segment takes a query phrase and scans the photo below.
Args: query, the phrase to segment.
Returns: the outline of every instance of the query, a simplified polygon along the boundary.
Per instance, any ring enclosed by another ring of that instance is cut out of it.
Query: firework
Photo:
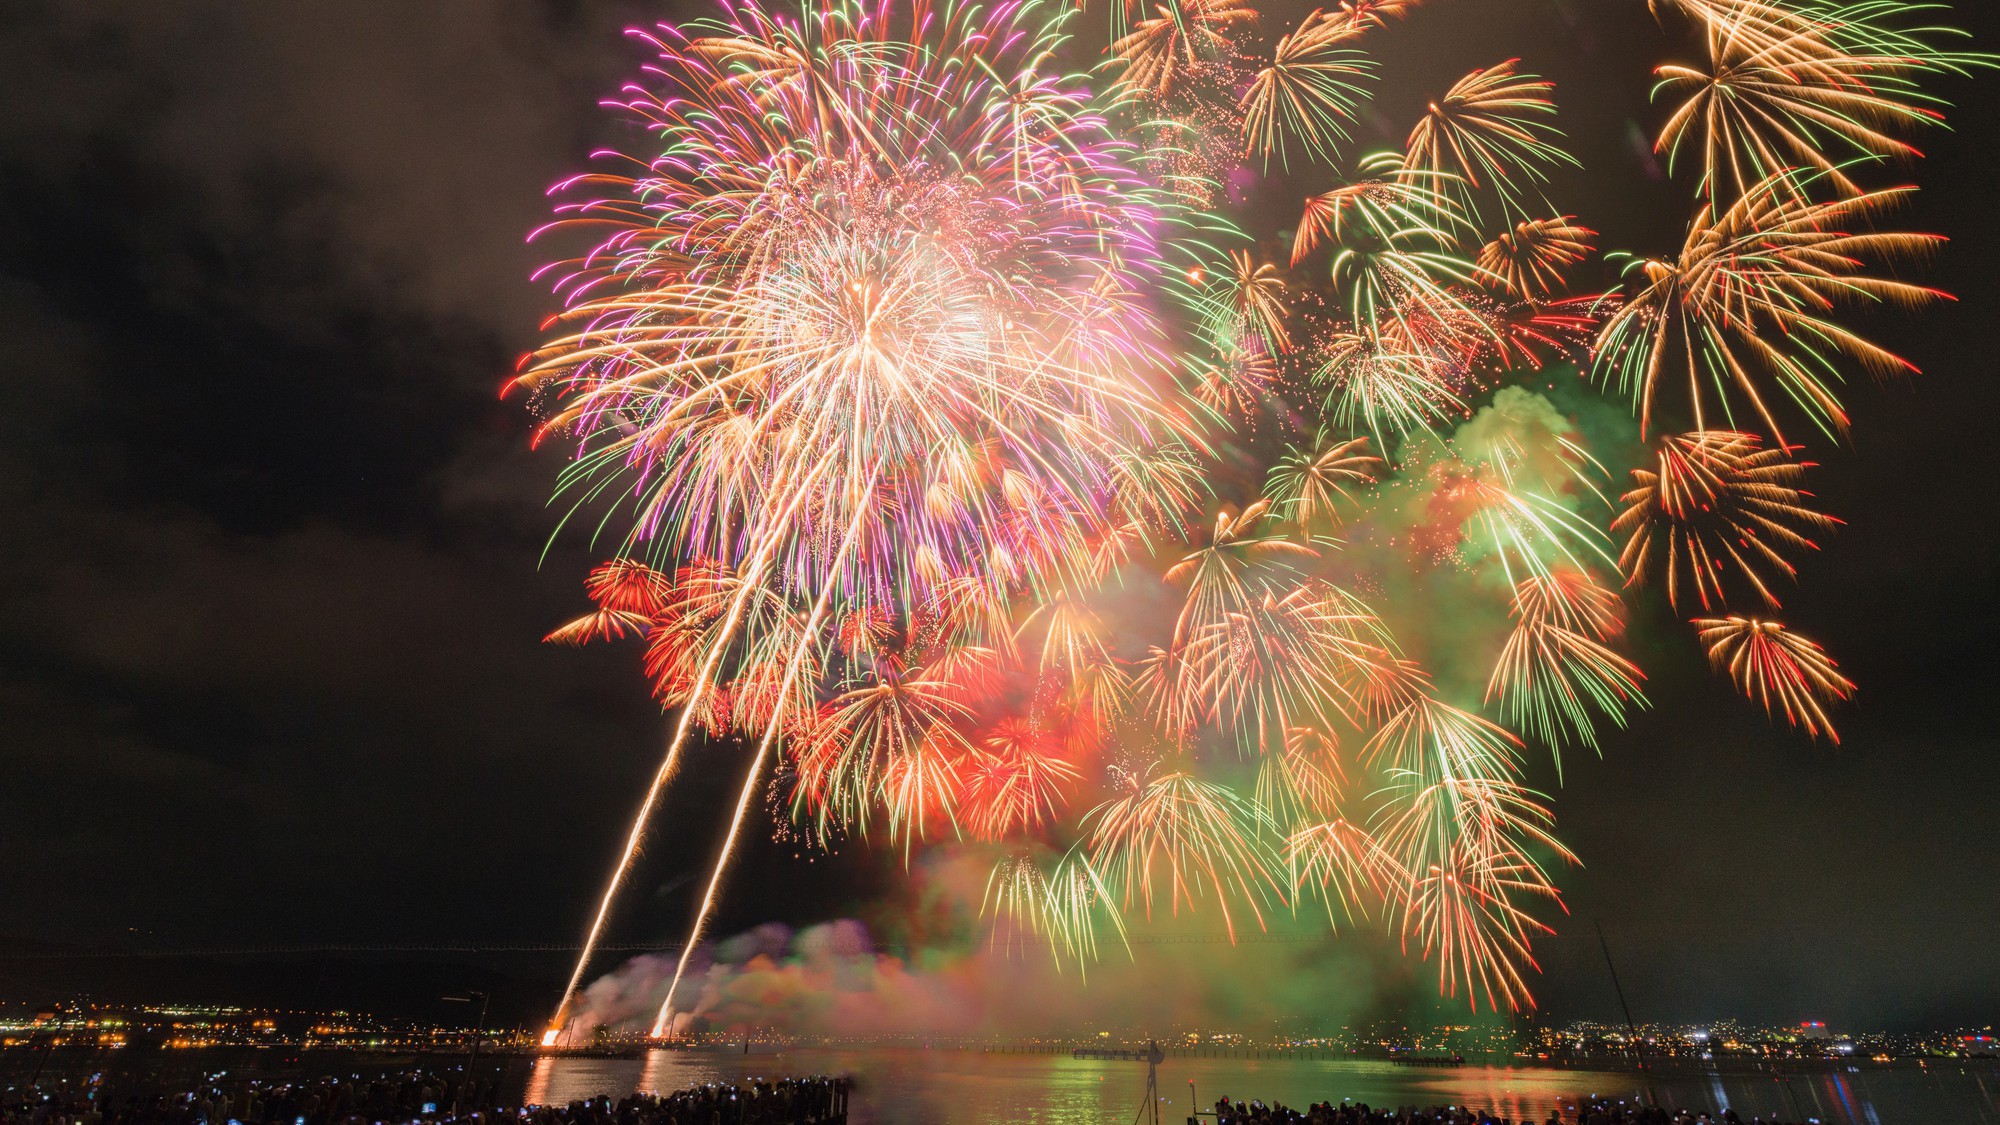
[[[1119,81],[1135,96],[1158,100],[1178,92],[1183,86],[1225,66],[1235,47],[1229,35],[1243,26],[1255,23],[1259,15],[1247,0],[1170,0],[1154,8],[1154,14],[1136,23],[1130,32],[1111,43],[1110,52],[1120,66]]]
[[[548,429],[577,439],[579,479],[633,478],[634,539],[658,554],[740,560],[761,535],[779,539],[768,574],[815,591],[830,582],[880,588],[883,576],[978,572],[1031,498],[1076,535],[1103,527],[1111,460],[1152,442],[1168,421],[1149,379],[1158,368],[1152,320],[1125,296],[1141,280],[1124,272],[1153,259],[1142,193],[1119,162],[1128,153],[1056,78],[1033,78],[1049,29],[955,20],[921,43],[894,41],[857,9],[798,26],[744,6],[722,36],[661,35],[660,50],[702,97],[632,103],[661,124],[683,156],[621,186],[647,205],[561,282],[576,298],[563,319],[582,328],[546,347],[522,382],[557,397]],[[842,528],[857,515],[870,523],[855,558],[837,560],[813,546],[818,528]],[[964,64],[997,37],[1007,40],[1026,90]],[[750,61],[769,57],[811,60],[786,82],[754,81]],[[633,214],[633,204],[612,198],[575,204],[580,220],[601,223]],[[804,518],[776,528],[770,518],[801,494]],[[868,506],[856,504],[870,477],[880,475]]]
[[[1561,288],[1563,270],[1589,256],[1595,232],[1574,222],[1572,216],[1561,216],[1549,219],[1523,220],[1483,246],[1475,262],[1483,274],[1523,301],[1537,300]]]
[[[1898,28],[1893,22],[1934,6],[1925,4],[1879,3],[1781,5],[1753,0],[1671,0],[1702,29],[1706,64],[1660,66],[1655,93],[1681,99],[1663,126],[1656,147],[1676,159],[1685,148],[1700,147],[1703,191],[1715,198],[1744,193],[1771,176],[1784,188],[1803,192],[1816,183],[1849,195],[1863,191],[1848,175],[1855,164],[1916,158],[1919,150],[1897,134],[1943,123],[1943,100],[1920,89],[1922,78],[1994,65],[1991,56],[1946,50],[1940,43],[1963,33],[1936,27]]]
[[[1766,178],[1799,169],[1817,170],[1833,188],[1852,195],[1861,191],[1828,150],[1877,160],[1918,156],[1916,148],[1887,130],[1896,126],[1935,125],[1943,118],[1900,70],[1921,65],[1917,60],[1839,54],[1819,58],[1786,49],[1792,41],[1766,45],[1731,21],[1708,24],[1708,67],[1661,66],[1656,94],[1684,97],[1663,127],[1656,148],[1674,160],[1685,148],[1699,146],[1706,190],[1718,195],[1730,190],[1739,195]],[[1780,181],[1790,187],[1809,175]]]
[[[1487,700],[1500,700],[1502,715],[1510,724],[1557,750],[1568,744],[1596,745],[1596,718],[1601,715],[1623,728],[1627,708],[1645,705],[1639,668],[1603,643],[1624,628],[1617,596],[1577,570],[1527,577],[1516,587],[1512,609],[1515,624],[1488,683]]]
[[[1826,317],[1838,303],[1860,301],[1917,306],[1941,297],[1936,290],[1863,273],[1871,259],[1893,261],[1921,253],[1938,241],[1936,236],[1865,229],[1912,189],[1881,190],[1821,204],[1802,199],[1791,188],[1792,178],[1781,173],[1759,183],[1715,218],[1699,210],[1677,259],[1635,261],[1627,271],[1637,277],[1622,306],[1606,320],[1595,341],[1595,371],[1635,399],[1643,432],[1650,433],[1670,362],[1682,367],[1694,429],[1704,429],[1711,412],[1740,398],[1765,424],[1779,445],[1786,442],[1774,411],[1777,395],[1788,399],[1826,432],[1845,431],[1849,419],[1832,386],[1840,377],[1833,361],[1842,356],[1880,375],[1914,372],[1914,366]]]
[[[1521,903],[1558,897],[1545,869],[1526,850],[1532,844],[1564,860],[1574,860],[1549,832],[1551,820],[1539,795],[1511,780],[1518,770],[1520,742],[1504,730],[1476,716],[1427,697],[1419,697],[1382,726],[1366,753],[1386,761],[1399,794],[1376,837],[1406,880],[1396,904],[1403,933],[1437,961],[1441,990],[1455,996],[1461,988],[1492,1006],[1516,1008],[1533,1002],[1520,971],[1534,964],[1528,948],[1534,934],[1546,930]]]
[[[1481,345],[1490,345],[1493,363],[1503,370],[1539,370],[1552,360],[1574,361],[1586,353],[1613,302],[1601,295],[1573,297],[1548,302],[1516,301],[1496,306],[1486,316],[1490,334],[1476,338]]]
[[[1406,140],[1405,176],[1443,177],[1446,184],[1473,190],[1492,190],[1510,210],[1526,182],[1539,183],[1545,180],[1545,165],[1577,163],[1552,140],[1560,135],[1550,120],[1555,112],[1552,83],[1516,71],[1514,59],[1466,75],[1430,107]]]
[[[1348,322],[1363,334],[1375,335],[1388,323],[1405,326],[1413,319],[1448,320],[1465,311],[1465,295],[1458,287],[1472,284],[1478,269],[1457,252],[1456,234],[1466,220],[1458,205],[1439,186],[1445,178],[1413,169],[1395,154],[1379,154],[1363,165],[1364,179],[1308,198],[1294,240],[1294,265],[1323,247],[1330,251],[1329,269],[1334,289],[1344,300]]]
[[[989,875],[984,901],[985,911],[1004,924],[1010,924],[1018,931],[1043,936],[1059,968],[1068,960],[1085,967],[1098,956],[1100,922],[1107,923],[1123,943],[1126,933],[1122,917],[1113,905],[1104,883],[1085,858],[1075,853],[1064,857],[1048,871],[1034,854],[1020,852],[1000,860]],[[994,940],[1001,939],[996,927]]]
[[[1394,325],[1378,334],[1340,333],[1328,339],[1321,352],[1321,364],[1311,373],[1314,384],[1326,388],[1333,419],[1344,427],[1365,429],[1386,447],[1388,435],[1432,428],[1468,411],[1458,387],[1463,371],[1454,351],[1424,347],[1428,341],[1410,339]]]
[[[1210,298],[1205,302],[1203,331],[1205,336],[1223,348],[1240,345],[1246,337],[1255,337],[1266,351],[1285,352],[1292,348],[1292,340],[1287,325],[1288,308],[1285,299],[1286,285],[1276,266],[1253,258],[1249,252],[1238,249],[1229,252],[1230,269],[1224,274],[1219,299]]]
[[[994,841],[1029,833],[1058,814],[1082,775],[1055,741],[1024,718],[1007,717],[988,732],[972,752],[958,800],[966,830],[973,838]]]
[[[801,630],[800,638],[785,662],[785,671],[769,697],[771,703],[761,720],[763,732],[755,755],[747,769],[736,806],[667,991],[657,1011],[650,1034],[658,1039],[670,1026],[676,992],[701,935],[713,912],[722,880],[738,842],[754,794],[759,790],[763,771],[781,731],[789,724],[798,725],[803,707],[797,713],[787,708],[795,688],[803,683],[803,671],[815,653],[813,644],[833,605],[834,586],[821,590]],[[858,521],[851,523],[839,549],[851,551],[862,527]],[[742,698],[764,698],[763,692],[751,691],[738,693]],[[645,821],[643,814],[634,825],[635,838]],[[662,613],[671,602],[662,601]],[[942,619],[955,620],[946,613]]]
[[[1023,623],[1016,641],[1038,631],[1042,639],[1034,668],[1040,691],[1037,702],[1044,712],[1061,712],[1067,716],[1067,723],[1052,723],[1053,714],[1044,714],[1035,729],[1057,735],[1072,751],[1095,746],[1099,725],[1117,718],[1125,711],[1130,684],[1126,671],[1111,653],[1111,625],[1083,599],[1062,597],[1037,606]]]
[[[1350,918],[1372,901],[1384,900],[1407,889],[1409,877],[1365,828],[1342,818],[1303,827],[1287,838],[1284,857],[1293,874],[1296,891],[1317,894],[1327,908],[1330,922],[1336,919],[1335,910]]]
[[[1280,744],[1265,749],[1259,764],[1253,794],[1253,800],[1267,810],[1274,825],[1289,834],[1296,833],[1301,826],[1320,822],[1329,815],[1336,815],[1342,802],[1345,783],[1337,738],[1324,728],[1298,727],[1285,732]]]
[[[1087,572],[1086,542],[1110,526],[1121,472],[1173,427],[1154,386],[1157,327],[1127,296],[1144,283],[1128,272],[1157,258],[1144,233],[1154,226],[1126,147],[1085,111],[1079,91],[1038,70],[1057,33],[1031,9],[953,14],[903,41],[864,8],[842,7],[800,24],[745,3],[703,36],[668,28],[652,38],[685,96],[632,98],[629,108],[663,132],[673,153],[638,178],[598,177],[577,184],[614,193],[569,204],[577,222],[613,232],[561,277],[569,330],[536,355],[520,382],[552,405],[545,430],[577,443],[569,485],[588,499],[628,481],[632,544],[656,557],[713,559],[737,587],[719,614],[712,598],[656,660],[656,678],[684,711],[659,782],[670,778],[693,715],[714,719],[714,684],[773,601],[839,587],[865,607],[909,590],[921,601],[957,575],[1075,577]],[[929,681],[899,675],[852,688],[817,727],[863,733],[877,750],[810,757],[819,774],[846,787],[878,784],[897,795],[891,824],[919,831],[955,787]]]
[[[1224,352],[1217,360],[1202,367],[1193,390],[1194,399],[1214,413],[1235,420],[1251,421],[1263,403],[1272,397],[1272,386],[1279,373],[1274,358],[1260,347],[1254,346]]]
[[[1404,17],[1411,10],[1419,6],[1422,0],[1339,0],[1335,7],[1338,17],[1357,34],[1371,27],[1383,26],[1391,19]]]
[[[1264,530],[1271,508],[1268,500],[1261,500],[1234,514],[1225,511],[1217,516],[1208,544],[1186,554],[1165,572],[1166,582],[1186,585],[1189,594],[1174,626],[1174,644],[1183,645],[1194,633],[1224,620],[1228,614],[1245,610],[1270,588],[1262,571],[1273,569],[1291,570],[1292,564],[1318,556],[1312,548],[1288,539],[1282,532]]]
[[[1372,73],[1372,63],[1365,54],[1345,45],[1359,34],[1354,19],[1315,10],[1294,31],[1279,38],[1270,63],[1258,71],[1241,99],[1244,144],[1268,162],[1274,157],[1284,165],[1294,144],[1307,156],[1322,162],[1330,161],[1341,144],[1351,140],[1344,123],[1353,119],[1362,92],[1360,82]]]
[[[1493,853],[1451,847],[1441,862],[1412,875],[1404,909],[1405,930],[1418,936],[1424,955],[1438,960],[1441,991],[1455,997],[1463,988],[1476,1006],[1481,995],[1492,1009],[1532,1007],[1534,1002],[1523,971],[1538,969],[1530,947],[1534,935],[1555,932],[1517,905],[1522,898],[1555,900],[1556,894],[1545,873],[1523,853],[1508,851]]]
[[[1163,713],[1183,716],[1184,727],[1217,723],[1234,732],[1241,745],[1271,755],[1287,752],[1297,731],[1333,731],[1337,720],[1351,719],[1362,705],[1351,686],[1366,681],[1368,671],[1387,660],[1373,616],[1353,611],[1336,592],[1308,580],[1284,592],[1267,588],[1258,599],[1193,628],[1172,666],[1179,673],[1175,682],[1158,684],[1156,693],[1174,696],[1162,708]]]
[[[1714,668],[1729,677],[1740,693],[1761,705],[1771,716],[1782,712],[1787,721],[1816,739],[1823,733],[1835,744],[1839,740],[1823,705],[1851,697],[1856,685],[1838,673],[1836,664],[1817,644],[1771,621],[1731,616],[1723,619],[1699,619],[1694,622]]]
[[[1286,516],[1302,527],[1309,527],[1322,518],[1331,518],[1338,510],[1338,501],[1354,502],[1354,492],[1375,479],[1383,464],[1382,459],[1368,454],[1368,437],[1339,439],[1322,430],[1314,447],[1291,446],[1270,473],[1265,490],[1265,496],[1276,503]]]
[[[1210,544],[1185,556],[1165,573],[1168,582],[1186,585],[1186,595],[1167,648],[1155,648],[1141,668],[1140,683],[1170,736],[1184,742],[1216,723],[1235,733],[1240,745],[1262,753],[1281,753],[1293,731],[1304,726],[1329,731],[1334,717],[1350,715],[1359,704],[1350,685],[1358,679],[1354,665],[1371,665],[1385,658],[1373,617],[1332,589],[1303,575],[1297,568],[1318,558],[1318,552],[1279,533],[1264,532],[1271,501],[1263,499],[1237,514],[1219,516]]]
[[[1741,583],[1767,606],[1778,606],[1769,576],[1797,574],[1786,552],[1818,549],[1807,534],[1836,526],[1838,521],[1805,506],[1810,496],[1798,488],[1810,463],[1793,460],[1789,449],[1763,447],[1758,436],[1730,431],[1706,431],[1671,437],[1660,442],[1655,469],[1633,469],[1635,487],[1621,498],[1627,507],[1612,526],[1613,533],[1629,535],[1619,562],[1631,585],[1664,572],[1669,603],[1678,608],[1691,596],[1704,609],[1726,605],[1728,588]]]
[[[1434,462],[1427,475],[1439,485],[1433,504],[1454,514],[1461,538],[1498,562],[1510,580],[1521,573],[1549,580],[1558,570],[1586,571],[1593,562],[1611,563],[1602,529],[1572,510],[1573,494],[1594,495],[1595,462],[1559,433],[1528,434],[1534,444],[1516,437],[1484,443],[1463,441],[1455,456]],[[1505,418],[1510,404],[1504,393],[1487,412]]]
[[[1267,812],[1229,789],[1181,771],[1163,770],[1158,762],[1136,769],[1118,771],[1116,795],[1089,811],[1082,820],[1090,863],[1126,909],[1136,903],[1148,918],[1161,899],[1172,914],[1211,901],[1232,935],[1237,921],[1230,901],[1238,898],[1261,927],[1265,905],[1284,901],[1278,858],[1267,842],[1272,834]]]

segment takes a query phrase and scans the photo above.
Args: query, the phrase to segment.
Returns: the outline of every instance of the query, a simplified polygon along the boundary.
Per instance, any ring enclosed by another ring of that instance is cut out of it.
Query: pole
[[[466,1070],[466,1083],[472,1082],[479,1044],[488,1015],[490,1004],[490,995],[482,991],[467,990],[464,996],[445,996],[440,998],[445,1001],[470,1003],[473,998],[477,998],[481,1002],[480,1015],[472,1034]],[[452,1108],[454,1113],[459,1109],[460,1099],[455,1096]],[[465,1084],[461,1084],[460,1090],[463,1091]]]
[[[481,1000],[481,1008],[478,1026],[475,1027],[468,1059],[468,1078],[469,1080],[476,1065],[477,1056],[490,1005],[490,997],[487,993],[482,992],[474,994],[479,996]]]
[[[1639,1040],[1628,1004],[1613,963],[1603,929],[1600,921],[1593,921],[1610,976],[1628,1028],[1633,1053],[1636,1059],[1639,1052]]]
[[[38,1062],[35,1070],[29,1081],[28,1086],[32,1088],[38,1081],[44,1069],[52,1054],[57,1041],[57,1034],[63,1022],[58,1011],[58,1016],[51,1020],[51,1029],[41,1058]]]
[[[1157,1066],[1164,1058],[1164,1054],[1158,1046],[1156,1040],[1149,1040],[1147,1051],[1148,1073],[1147,1083],[1148,1105],[1150,1112],[1151,1125],[1159,1125],[1159,1089],[1157,1083]]]

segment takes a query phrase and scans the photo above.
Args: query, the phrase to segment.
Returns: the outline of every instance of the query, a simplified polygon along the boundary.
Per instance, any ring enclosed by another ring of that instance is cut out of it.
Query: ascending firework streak
[[[1917,80],[1988,65],[1906,18],[1924,6],[1815,0],[1655,0],[1654,10],[1698,35],[1707,59],[1661,69],[1662,153],[1702,157],[1685,245],[1659,258],[1629,258],[1628,283],[1610,294],[1571,286],[1595,252],[1595,233],[1548,200],[1568,167],[1552,84],[1502,60],[1439,86],[1398,152],[1352,152],[1350,130],[1381,71],[1367,51],[1416,0],[1346,0],[1289,28],[1268,27],[1254,0],[1115,1],[1098,73],[1059,72],[1077,6],[1045,0],[974,7],[920,0],[833,0],[801,11],[727,0],[718,19],[639,34],[661,59],[618,105],[657,136],[657,156],[562,185],[557,228],[593,234],[593,249],[555,268],[563,326],[516,380],[574,455],[560,494],[611,540],[585,587],[597,608],[549,636],[567,644],[644,635],[646,676],[675,719],[665,755],[619,853],[549,1034],[559,1036],[651,820],[694,738],[756,744],[653,1032],[670,1032],[688,969],[766,777],[796,831],[821,848],[851,835],[974,852],[992,865],[983,906],[1009,937],[1038,932],[1058,965],[1092,959],[1133,912],[1218,910],[1232,932],[1317,898],[1330,921],[1377,913],[1473,1005],[1523,1006],[1562,848],[1544,798],[1524,783],[1526,738],[1557,755],[1646,705],[1611,573],[1718,614],[1775,603],[1773,584],[1835,519],[1815,510],[1785,428],[1844,431],[1847,369],[1915,370],[1834,319],[1842,304],[1924,304],[1942,295],[1890,275],[1940,240],[1876,227],[1909,190],[1861,182],[1939,113]],[[1716,668],[1770,713],[1832,738],[1826,707],[1855,690],[1819,647],[1767,621],[1728,615],[1697,622]],[[1519,377],[1574,368],[1630,398],[1641,434],[1666,433],[1614,513],[1578,427]],[[1285,264],[1226,190],[1276,166],[1301,189]],[[1478,653],[1435,676],[1401,654],[1399,630]],[[1491,610],[1445,618],[1411,589]],[[1283,448],[1270,467],[1210,455],[1226,441],[1235,454]],[[1170,608],[1133,621],[1130,590]],[[1276,442],[1231,442],[1268,425]]]
[[[552,1020],[552,1031],[559,1031],[612,904],[635,857],[655,804],[676,770],[695,716],[700,712],[704,695],[713,684],[716,665],[724,650],[720,645],[713,647],[704,661],[684,705],[666,754],[642,802],[596,912],[556,1015]],[[731,635],[777,539],[768,533],[760,538],[760,548],[752,553],[750,573],[731,602],[721,632],[724,637]],[[793,518],[808,492],[800,488],[778,518],[781,522]],[[824,473],[828,463],[824,462],[810,475],[816,477]]]
[[[745,779],[717,860],[666,993],[649,1034],[658,1039],[669,1031],[673,1000],[689,959],[713,909],[719,885],[737,841],[749,804],[761,781],[764,766],[787,714],[782,702],[788,698],[817,640],[836,588],[830,584],[822,589],[789,660],[777,693],[778,705],[774,706]],[[864,522],[857,517],[851,521],[837,552],[843,557],[853,550]],[[862,509],[866,507],[880,479],[872,473],[863,492]]]

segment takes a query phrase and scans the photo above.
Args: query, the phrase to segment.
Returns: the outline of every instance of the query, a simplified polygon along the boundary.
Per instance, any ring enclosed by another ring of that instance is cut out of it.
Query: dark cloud
[[[137,928],[188,940],[518,927],[537,936],[569,931],[634,782],[649,770],[656,714],[616,655],[551,653],[534,642],[568,608],[583,556],[568,546],[538,571],[553,460],[527,454],[520,410],[495,395],[544,306],[521,235],[542,213],[541,189],[591,145],[595,100],[626,62],[613,6],[585,15],[521,5],[196,5],[167,9],[41,4],[0,17],[0,49],[27,90],[0,119],[0,322],[12,344],[0,472],[10,532],[0,544],[0,682],[10,723],[7,792],[20,809],[0,835],[10,874],[0,932],[88,942]],[[443,878],[464,879],[464,901],[410,893]],[[503,895],[523,873],[563,901]]]
[[[634,67],[619,28],[675,12],[636,4],[461,0],[142,4],[29,0],[0,12],[10,96],[0,115],[0,326],[7,393],[0,415],[0,795],[0,935],[39,942],[192,944],[560,939],[575,932],[660,746],[661,724],[623,651],[546,650],[536,639],[573,607],[587,545],[564,541],[542,562],[555,457],[528,453],[524,412],[495,393],[550,304],[527,274],[549,254],[521,241],[546,212],[542,191],[602,143],[631,139],[594,106]],[[1558,1015],[1613,1014],[1593,924],[1602,921],[1639,1016],[1821,1016],[1863,1023],[1989,1016],[2000,999],[2000,969],[1985,951],[1999,902],[1987,809],[1995,792],[1995,525],[1978,502],[1997,405],[1990,354],[2000,233],[1990,214],[2000,100],[1961,88],[1956,133],[1935,138],[1914,222],[1957,236],[1932,276],[1963,302],[1877,326],[1930,371],[1905,387],[1856,386],[1853,448],[1826,453],[1818,491],[1850,524],[1810,566],[1791,609],[1865,685],[1838,751],[1781,734],[1705,676],[1691,647],[1663,642],[1650,660],[1656,709],[1597,760],[1572,760],[1558,802],[1566,837],[1589,866],[1566,877],[1572,914],[1548,948],[1543,990]],[[1613,245],[1657,253],[1676,238],[1682,189],[1654,180],[1627,140],[1657,48],[1642,6],[1441,3],[1420,15],[1445,46],[1434,56],[1396,47],[1382,117],[1505,47],[1560,82],[1566,122],[1592,170],[1557,188]],[[810,868],[760,841],[749,849],[718,930],[837,917],[893,877],[895,857],[857,855]],[[713,843],[708,817],[730,748],[705,748],[654,841],[619,932],[646,939],[677,931]],[[7,967],[0,982],[23,994],[77,988],[83,969]],[[168,996],[199,974],[157,962],[124,985]],[[519,987],[525,1017],[553,984],[537,979]],[[1681,626],[1653,610],[1652,634],[1672,639]],[[1992,12],[1961,12],[2000,42]]]

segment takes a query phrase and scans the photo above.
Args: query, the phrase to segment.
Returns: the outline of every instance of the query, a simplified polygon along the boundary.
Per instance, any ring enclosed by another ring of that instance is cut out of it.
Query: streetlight
[[[467,1066],[467,1082],[472,1080],[479,1045],[487,1018],[491,998],[486,992],[468,990],[465,995],[440,997],[443,1001],[471,1003],[475,998],[481,1005],[478,1021],[473,1031]],[[454,1113],[458,1107],[456,1098],[453,1105]]]

